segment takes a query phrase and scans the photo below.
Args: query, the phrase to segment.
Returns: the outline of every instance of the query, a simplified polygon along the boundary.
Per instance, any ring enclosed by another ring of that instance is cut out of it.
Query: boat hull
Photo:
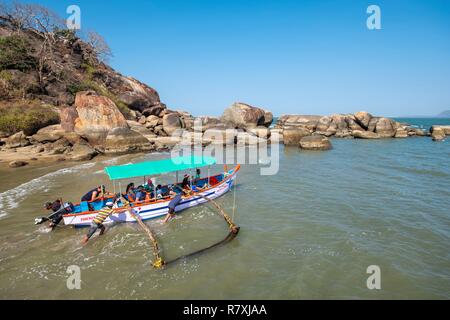
[[[166,201],[161,201],[139,204],[141,205],[135,205],[131,208],[120,208],[114,210],[117,211],[106,219],[103,224],[121,223],[130,222],[137,222],[130,213],[131,209],[140,216],[141,220],[155,219],[167,215],[170,198]],[[215,199],[230,191],[235,181],[239,166],[231,172],[231,173],[215,186],[203,191],[197,193],[181,201],[179,205],[175,208],[175,212],[179,212],[186,209],[202,204],[208,201],[208,199]],[[97,214],[97,212],[84,212],[86,213],[64,215],[63,217],[65,225],[72,225],[76,227],[84,227],[89,226]],[[206,197],[207,199],[204,198],[202,196]]]

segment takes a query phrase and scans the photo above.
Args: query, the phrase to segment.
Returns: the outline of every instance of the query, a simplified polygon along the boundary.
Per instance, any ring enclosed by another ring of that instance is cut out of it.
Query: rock
[[[436,126],[432,126],[430,130],[432,139],[434,141],[440,141],[444,140],[446,136],[445,131],[443,128]]]
[[[48,142],[54,142],[62,138],[66,133],[66,131],[62,129],[62,125],[56,124],[58,125],[53,125],[45,127],[41,129],[34,135],[31,137],[36,141],[37,141],[41,143]]]
[[[83,92],[78,92],[75,100],[75,104],[78,115],[78,117],[75,121],[75,132],[84,137],[86,137],[90,144],[94,145],[103,144],[110,130],[119,128],[128,129],[128,125],[126,120],[113,101],[107,97],[98,95],[92,91],[87,91]]]
[[[377,123],[380,118],[378,117],[372,117],[369,122],[369,124],[367,130],[367,131],[374,132],[375,132],[376,127]]]
[[[267,144],[268,140],[264,138],[259,137],[256,135],[246,132],[240,131],[239,133],[238,131],[235,140],[236,144],[241,145],[252,145],[263,144]]]
[[[350,129],[350,131],[356,130],[360,130],[362,131],[366,129],[364,128],[359,124],[354,115],[347,115],[346,117],[346,121],[349,129]]]
[[[197,118],[198,119],[201,121],[202,129],[203,132],[207,130],[215,127],[221,124],[221,120],[219,118],[215,117],[206,116],[202,116]]]
[[[152,145],[149,140],[139,133],[132,130],[128,128],[118,127],[110,130],[106,138],[105,145],[105,153],[123,153],[130,152],[149,151],[153,149]]]
[[[252,134],[257,136],[258,137],[266,139],[270,137],[271,131],[267,127],[263,126],[259,126],[255,128],[253,128],[248,130],[249,133],[253,133]]]
[[[310,131],[304,128],[288,128],[283,130],[283,140],[285,145],[294,145],[298,146],[299,145],[300,141],[303,137],[311,135]]]
[[[158,117],[153,115],[151,115],[146,118],[146,126],[147,128],[151,128],[155,127],[160,124],[162,124],[162,120]]]
[[[45,151],[45,150],[44,146],[40,145],[38,145],[37,147],[36,145],[35,152],[37,153],[41,153]]]
[[[207,144],[211,143],[212,144],[217,144],[228,145],[235,144],[236,140],[237,130],[231,129],[222,129],[215,128],[211,129],[208,129],[204,132],[202,141]]]
[[[70,156],[70,160],[79,161],[86,161],[90,160],[97,155],[97,151],[92,148],[88,143],[84,142],[79,142],[81,143],[76,143],[72,148],[72,150],[69,155]]]
[[[367,139],[380,139],[381,137],[376,133],[369,131],[360,131],[356,130],[352,132],[352,134],[354,138]]]
[[[328,150],[332,148],[331,141],[327,138],[319,135],[314,135],[316,136],[311,136],[303,137],[300,141],[299,146],[300,144],[300,148],[307,150]]]
[[[62,154],[66,152],[69,152],[71,148],[70,149],[71,146],[70,142],[64,138],[61,139],[56,141],[57,142],[45,144],[44,149],[45,147],[45,151],[51,154]]]
[[[182,139],[180,138],[182,137],[174,137],[176,136],[166,137],[159,136],[149,140],[154,143],[154,145],[157,150],[166,149],[170,149],[180,143]]]
[[[368,129],[371,118],[372,120],[372,115],[369,113],[365,111],[361,111],[354,114],[354,116],[356,121],[360,126],[366,130]]]
[[[30,141],[27,138],[23,131],[21,131],[9,136],[6,140],[6,147],[9,148],[13,148],[24,147],[30,145]]]
[[[433,125],[430,130],[431,133],[433,129],[433,128],[437,128],[442,129],[445,135],[450,135],[450,125]]]
[[[395,126],[394,121],[388,118],[379,118],[378,122],[376,124],[375,131],[379,136],[384,138],[389,137],[393,137],[395,134],[396,130]]]
[[[344,115],[339,114],[335,114],[331,116],[331,125],[335,125],[334,126],[336,129],[336,131],[344,131],[348,130],[349,126],[348,128],[347,117]]]
[[[340,130],[335,133],[335,137],[338,138],[353,138],[352,131],[348,130]]]
[[[409,136],[407,130],[400,128],[398,129],[397,129],[394,137],[397,138],[407,138]]]
[[[143,125],[146,123],[146,117],[145,116],[141,116],[138,122]]]
[[[67,131],[67,132],[71,132],[75,130],[75,122],[78,117],[78,113],[75,107],[68,107],[61,109],[59,113],[60,117],[60,121],[61,129]]]
[[[319,119],[316,126],[316,131],[321,132],[326,132],[330,126],[332,121],[331,117],[327,116],[324,116]]]
[[[279,119],[277,123],[277,127],[284,128],[295,127],[299,127],[307,129],[312,131],[316,130],[317,126],[319,122],[323,117],[322,116],[310,115],[282,115]]]
[[[147,117],[151,115],[157,116],[159,117],[163,116],[163,112],[166,110],[166,106],[162,104],[158,104],[145,109],[142,111],[142,115],[146,116]]]
[[[6,132],[0,131],[0,139],[6,138],[10,136],[11,135]]]
[[[170,113],[163,116],[163,130],[168,134],[166,135],[171,135],[178,129],[182,129],[183,127],[182,120],[181,122],[180,115],[177,113]]]
[[[254,107],[247,104],[241,103],[238,102],[224,110],[221,120],[223,122],[237,128],[253,128],[259,126],[269,126],[271,122],[270,117],[274,118],[270,113],[260,108]],[[268,119],[265,118],[267,115]]]
[[[9,163],[9,167],[14,168],[16,168],[28,165],[29,164],[25,161],[19,160],[14,160]]]
[[[273,116],[272,112],[271,112],[267,110],[263,109],[264,113],[264,124],[262,124],[266,127],[270,127],[272,124],[273,120]]]
[[[127,122],[131,130],[136,132],[142,135],[147,139],[156,137],[156,135],[149,129],[146,126],[142,125],[138,122],[130,120],[127,121]]]
[[[130,109],[143,113],[144,110],[156,105],[160,105],[160,99],[158,93],[154,89],[139,81],[131,77],[123,77],[122,75],[120,86],[119,86],[113,90],[120,100],[128,105]]]

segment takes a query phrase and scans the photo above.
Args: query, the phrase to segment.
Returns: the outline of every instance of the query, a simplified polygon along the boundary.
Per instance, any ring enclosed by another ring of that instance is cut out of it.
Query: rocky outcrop
[[[83,142],[79,142],[81,143],[76,143],[69,154],[70,158],[70,160],[79,161],[86,161],[90,160],[98,154],[99,153],[88,144],[89,143]]]
[[[299,144],[301,149],[310,150],[330,150],[332,147],[330,140],[326,137],[319,135],[313,135],[315,136],[310,136],[304,137],[300,140]]]
[[[120,127],[116,127],[108,132],[104,146],[104,152],[108,154],[109,153],[122,153],[142,151],[151,151],[153,147],[149,140],[142,135],[128,128]]]
[[[162,121],[163,129],[166,133],[167,135],[171,135],[178,129],[182,129],[184,126],[180,116],[178,113],[171,113],[164,115]]]
[[[101,145],[105,140],[110,130],[120,128],[128,129],[128,125],[126,120],[113,101],[105,96],[101,96],[92,91],[85,92],[80,92],[76,95],[75,104],[78,116],[75,120],[74,131],[84,137],[93,145]]]
[[[398,128],[395,133],[395,138],[406,138],[410,135],[408,135],[408,131],[406,129],[402,128]]]
[[[367,130],[369,126],[370,120],[372,119],[372,115],[369,113],[365,111],[362,111],[355,113],[354,116],[357,123],[365,130]]]
[[[300,141],[303,137],[311,135],[310,131],[304,128],[287,128],[283,130],[283,140],[285,145],[293,145],[298,146],[300,142]]]
[[[433,141],[440,141],[444,140],[446,136],[446,132],[445,129],[439,126],[432,126],[430,130],[431,136]]]
[[[389,138],[394,136],[396,131],[396,126],[394,121],[388,118],[379,118],[377,122],[375,127],[375,131],[380,137],[385,138]]]
[[[367,139],[378,139],[382,138],[379,136],[379,134],[369,131],[361,131],[355,130],[357,131],[353,131],[352,134],[354,138]]]
[[[58,124],[59,125],[52,125],[41,129],[34,135],[31,137],[36,141],[41,143],[50,142],[54,142],[64,137],[64,136],[67,132],[66,131],[62,129],[62,126]]]
[[[241,128],[245,129],[252,128],[259,126],[264,126],[269,127],[273,120],[273,116],[271,112],[265,110],[260,108],[251,106],[247,104],[238,102],[224,110],[223,114],[221,118],[221,122],[237,128]]]
[[[27,138],[23,131],[18,132],[10,136],[6,139],[6,147],[9,148],[13,148],[24,147],[30,145],[30,141]]]

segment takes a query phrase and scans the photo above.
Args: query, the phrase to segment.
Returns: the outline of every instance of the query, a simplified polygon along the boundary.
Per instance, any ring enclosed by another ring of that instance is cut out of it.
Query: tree
[[[97,33],[93,31],[89,31],[87,35],[87,42],[93,49],[95,54],[98,59],[104,62],[108,61],[109,58],[113,56],[110,48],[102,36]]]

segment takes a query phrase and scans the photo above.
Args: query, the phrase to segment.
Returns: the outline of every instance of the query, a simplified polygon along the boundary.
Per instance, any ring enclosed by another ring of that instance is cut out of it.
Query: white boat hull
[[[233,172],[217,185],[204,191],[195,194],[188,198],[182,200],[180,204],[175,209],[175,213],[207,202],[207,200],[199,195],[204,196],[209,199],[215,199],[230,191],[235,181],[238,169]],[[159,201],[157,202],[133,206],[134,212],[140,216],[141,220],[145,220],[159,218],[168,214],[168,206],[170,199],[166,201]],[[63,217],[65,225],[72,225],[76,227],[82,227],[89,226],[97,214],[97,212],[88,213],[72,214],[68,214]],[[113,214],[105,220],[103,224],[131,222],[137,222],[130,213],[131,208],[129,209],[118,208],[116,213]]]

